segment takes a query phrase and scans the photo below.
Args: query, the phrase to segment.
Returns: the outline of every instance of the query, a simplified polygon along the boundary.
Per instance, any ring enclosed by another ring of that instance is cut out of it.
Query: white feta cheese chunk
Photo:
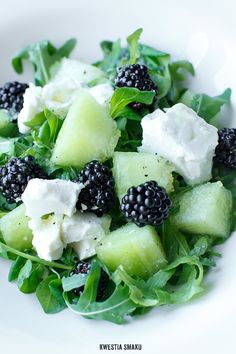
[[[72,246],[75,251],[77,254],[80,260],[84,260],[95,255],[96,253],[96,247],[98,244],[98,240],[96,239],[88,238],[90,239],[81,240],[80,242],[72,243]]]
[[[92,213],[88,213],[78,212],[71,217],[65,216],[62,226],[62,234],[63,242],[68,244],[72,244],[79,257],[81,260],[92,256],[96,254],[95,249],[98,243],[105,235],[109,230],[111,220],[109,216],[98,217]]]
[[[103,83],[105,84],[101,84],[91,87],[89,90],[90,94],[96,99],[98,103],[104,106],[109,106],[111,98],[114,92],[114,91],[113,87],[109,84],[107,83]]]
[[[75,183],[70,181],[57,179],[52,180],[40,179],[36,178],[30,180],[27,185],[26,189],[22,195],[22,201],[24,202],[26,209],[26,215],[32,218],[39,218],[44,215],[52,213],[66,215],[71,216],[75,213],[76,209],[76,203],[78,199],[78,196],[81,190],[84,186],[80,183]]]
[[[33,237],[32,243],[39,257],[48,261],[56,260],[60,258],[63,252],[63,249],[65,246],[61,238],[61,232],[62,216],[51,215],[46,219],[33,219],[28,222],[29,227],[32,231]]]
[[[165,112],[159,109],[150,114],[146,115],[141,122],[143,133],[142,145],[139,149],[140,152],[156,153],[173,163],[175,169],[185,180],[189,184],[196,184],[208,181],[211,177],[212,164],[215,148],[218,143],[218,138],[217,129],[200,118],[195,111],[183,104],[179,103],[170,108],[164,110]]]
[[[44,104],[42,96],[42,87],[36,86],[34,84],[30,83],[24,94],[24,100],[23,107],[18,116],[18,120],[17,120],[20,133],[25,134],[27,134],[30,130],[31,129],[24,124],[32,120],[35,116],[37,114],[43,110],[44,108]]]
[[[88,87],[88,83],[97,79],[104,79],[104,72],[92,65],[82,63],[76,60],[64,58],[60,62],[55,64],[51,70],[51,74],[53,78],[50,82],[43,87],[36,86],[31,83],[24,93],[24,100],[23,107],[18,117],[18,125],[19,131],[23,134],[28,133],[31,129],[24,124],[34,119],[35,115],[42,111],[46,108],[52,111],[62,119],[64,119],[71,105],[79,93],[81,87]],[[101,105],[107,106],[113,93],[113,87],[107,83],[95,86],[89,90],[90,92]]]
[[[67,114],[70,107],[74,100],[77,96],[81,87],[81,85],[72,79],[64,77],[66,78],[61,78],[55,81],[53,81],[43,87],[42,93],[42,97],[45,107],[52,111],[61,118],[65,118],[66,114]]]
[[[90,82],[94,80],[100,79],[105,77],[105,73],[101,70],[93,65],[87,64],[74,59],[64,58],[50,68],[51,78],[52,76],[52,81],[56,81],[62,79],[68,78],[70,80],[74,81],[77,85],[81,85],[85,86]]]

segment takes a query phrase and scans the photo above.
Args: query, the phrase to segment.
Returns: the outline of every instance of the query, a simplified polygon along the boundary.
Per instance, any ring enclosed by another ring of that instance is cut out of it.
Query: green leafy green
[[[66,305],[63,297],[61,285],[61,280],[57,278],[56,274],[52,274],[45,278],[37,287],[36,291],[36,295],[45,313],[50,314],[54,314],[59,312],[66,308]]]
[[[128,48],[130,55],[129,64],[135,64],[139,56],[139,49],[138,42],[140,38],[142,31],[143,31],[142,28],[139,28],[133,33],[127,37]]]
[[[22,267],[20,271],[17,280],[18,289],[24,293],[30,293],[35,292],[37,287],[41,280],[42,280],[45,269],[43,265],[41,264],[35,263],[33,264],[31,260],[27,260],[23,267]]]
[[[170,55],[143,44],[138,43],[142,30],[143,29],[138,29],[127,38],[128,48],[122,48],[119,40],[115,42],[108,41],[104,41],[100,44],[104,54],[104,59],[94,64],[96,65],[107,73],[108,77],[113,81],[116,74],[116,68],[120,67],[126,64],[132,64],[136,63],[145,64],[148,68],[153,81],[154,81],[158,88],[158,97],[160,99],[166,96],[171,87],[171,75],[169,67],[170,63]]]
[[[75,274],[69,277],[66,277],[62,278],[62,286],[64,291],[67,292],[79,287],[84,286],[88,279],[88,275],[86,274]]]
[[[151,104],[155,95],[155,92],[149,91],[141,91],[135,88],[132,88],[125,87],[121,88],[117,88],[112,96],[110,106],[110,115],[114,118],[116,118],[124,108],[132,102],[138,102],[149,105]]]
[[[170,54],[162,52],[148,46],[140,44],[139,48],[140,56],[139,61],[147,66],[152,79],[158,88],[158,98],[160,99],[166,96],[171,87],[171,76],[169,67],[170,63]]]
[[[51,111],[47,109],[44,110],[44,111],[37,114],[34,118],[34,119],[26,123],[27,126],[31,127],[32,131],[32,133],[35,143],[39,146],[48,148],[52,147],[56,140],[58,134],[62,125],[63,121],[58,117]]]
[[[134,311],[135,307],[134,303],[130,300],[129,295],[129,291],[128,287],[120,285],[117,286],[111,296],[106,300],[102,302],[97,302],[96,300],[98,283],[100,278],[100,272],[101,272],[99,263],[95,260],[93,260],[90,273],[86,283],[85,288],[77,303],[75,304],[71,304],[68,297],[67,293],[64,294],[65,300],[69,308],[74,312],[83,316],[87,318],[100,319],[106,320],[114,323],[121,324],[125,322],[125,315],[129,314]]]
[[[98,66],[100,69],[108,73],[108,75],[113,75],[114,77],[114,73],[117,67],[119,66],[121,58],[121,54],[122,50],[120,40],[118,40],[114,42],[106,41],[101,42],[101,47],[104,53],[104,57],[103,60],[96,63],[94,65]]]
[[[182,303],[187,301],[197,294],[203,291],[201,285],[203,277],[203,267],[197,257],[191,256],[184,256],[179,258],[159,271],[146,281],[139,279],[135,279],[129,276],[121,266],[117,270],[114,274],[114,279],[117,284],[124,283],[129,287],[130,293],[130,298],[136,305],[148,307],[153,306],[159,306],[165,304],[171,304]],[[187,273],[186,281],[182,284],[174,288],[168,283],[178,270],[178,266],[187,265],[191,268],[185,268]]]
[[[173,62],[170,66],[170,71],[172,76],[172,80],[179,81],[184,81],[186,77],[185,73],[190,73],[193,77],[195,73],[193,65],[188,61],[184,60],[180,60],[180,61]]]
[[[61,263],[52,261],[48,261],[40,258],[34,255],[24,252],[18,250],[5,244],[1,241],[0,242],[0,247],[3,253],[3,249],[4,250],[7,252],[9,252],[15,255],[39,264],[52,268],[60,269],[69,271],[73,268],[71,266]],[[29,266],[30,262],[29,264],[28,262],[28,268]]]
[[[220,95],[212,97],[205,94],[194,94],[189,91],[189,90],[184,93],[180,100],[180,102],[181,102],[193,109],[200,117],[204,118],[207,122],[211,122],[212,118],[214,118],[220,111],[222,106],[230,102],[231,93],[231,89],[228,88]]]
[[[185,86],[185,81],[187,77],[187,75],[191,75],[194,76],[195,72],[192,64],[188,61],[184,60],[180,60],[172,63],[170,65],[171,80],[172,82],[170,90],[168,93],[168,106],[170,103],[170,105],[174,104],[178,102],[184,90],[185,91],[186,91]],[[164,106],[165,108],[166,104],[164,101]]]
[[[49,82],[50,78],[50,68],[54,63],[58,61],[64,57],[68,57],[74,48],[76,44],[76,40],[73,38],[65,42],[61,47],[57,49],[51,42],[47,41],[43,41],[31,44],[19,52],[15,56],[12,60],[12,65],[16,72],[20,74],[23,72],[23,61],[27,60],[32,63],[35,71],[35,83],[42,86]]]
[[[13,262],[11,265],[10,272],[9,270],[8,278],[9,282],[13,281],[13,280],[17,279],[18,276],[22,267],[25,265],[26,259],[25,259],[22,257],[18,256]]]

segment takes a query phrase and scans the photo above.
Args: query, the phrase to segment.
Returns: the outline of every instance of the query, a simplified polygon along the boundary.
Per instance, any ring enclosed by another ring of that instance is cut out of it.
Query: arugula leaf
[[[36,295],[45,313],[50,314],[54,314],[59,312],[66,308],[66,306],[62,293],[62,288],[60,291],[59,287],[61,283],[61,282],[60,278],[59,280],[56,275],[53,274],[48,276],[37,286],[36,293]],[[54,290],[56,289],[57,291]]]
[[[63,296],[62,279],[61,281],[60,277],[57,277],[57,278],[49,282],[49,288],[52,294],[61,306],[63,306],[63,308],[65,308],[67,307]]]
[[[167,221],[167,222],[163,224],[161,229],[160,232],[161,233],[163,246],[168,260],[170,262],[174,261],[177,258],[189,254],[190,250],[189,246],[184,236],[177,230],[173,227],[169,221]]]
[[[144,280],[140,279],[135,279],[130,276],[124,269],[121,265],[115,272],[113,275],[113,278],[116,284],[120,285],[122,282],[128,286],[129,288],[129,294],[130,298],[136,305],[141,306],[149,307],[152,306],[157,306],[158,302],[157,298],[155,296],[152,292],[148,291],[147,284]]]
[[[62,286],[64,291],[66,292],[70,291],[74,289],[85,285],[88,279],[88,275],[86,274],[74,274],[74,275],[67,277],[63,277],[62,280]]]
[[[24,123],[27,127],[33,128],[41,126],[41,125],[45,122],[46,118],[45,112],[42,111],[42,112],[36,114],[34,118],[31,120]]]
[[[55,142],[62,125],[64,122],[51,111],[45,108],[44,112],[40,112],[34,119],[27,123],[31,128],[31,135],[24,137],[25,138],[20,137],[15,143],[15,148],[16,156],[25,157],[23,156],[30,155],[34,156],[37,162],[49,175],[57,170],[58,176],[62,175],[65,171],[60,168],[53,165],[50,160],[52,148]]]
[[[10,269],[8,276],[8,281],[10,282],[16,279],[17,279],[18,276],[21,269],[24,265],[26,261],[25,259],[19,256],[13,262]]]
[[[86,283],[85,288],[77,303],[75,304],[71,304],[68,297],[67,293],[64,293],[64,297],[67,305],[72,311],[83,316],[87,318],[100,319],[106,320],[114,323],[121,324],[125,322],[125,315],[129,314],[134,311],[136,307],[134,303],[130,300],[129,295],[129,288],[126,286],[117,285],[114,291],[110,297],[106,300],[102,302],[96,302],[97,288],[100,276],[100,266],[97,260],[94,260],[92,263],[91,270]]]
[[[139,49],[138,42],[140,38],[141,34],[143,30],[144,29],[140,28],[133,33],[127,37],[128,48],[130,55],[129,64],[135,64],[139,55]]]
[[[172,80],[177,81],[184,81],[185,79],[185,74],[187,73],[192,75],[193,77],[195,74],[194,68],[193,66],[189,61],[185,60],[182,60],[174,62],[170,65],[170,70],[172,78]]]
[[[209,245],[209,241],[208,241],[207,237],[203,236],[201,236],[194,245],[194,248],[190,251],[190,255],[195,256],[201,256],[205,254],[208,249]]]
[[[181,102],[193,109],[197,114],[208,122],[211,122],[211,119],[215,117],[220,111],[222,106],[230,102],[231,93],[231,89],[228,88],[220,95],[212,97],[205,94],[194,94],[189,91],[190,90],[186,91],[180,99],[180,103]]]
[[[116,68],[120,67],[128,63],[132,64],[136,62],[141,64],[145,64],[148,68],[151,76],[153,80],[156,84],[158,88],[158,97],[159,99],[163,98],[167,94],[171,87],[171,76],[169,68],[170,60],[170,55],[143,44],[137,44],[142,31],[142,29],[138,29],[132,34],[127,38],[128,44],[128,48],[121,48],[120,40],[115,42],[107,41],[103,41],[101,45],[104,55],[103,60],[94,64],[106,72],[113,82],[116,72]]]
[[[201,285],[203,277],[203,268],[201,263],[197,257],[191,256],[185,256],[177,259],[173,262],[160,270],[145,282],[143,279],[135,279],[128,275],[121,265],[113,275],[116,284],[125,283],[129,288],[130,294],[130,298],[136,305],[148,307],[159,306],[165,304],[173,304],[185,302],[187,301],[197,294],[203,291]],[[185,271],[187,271],[186,278],[182,285],[173,287],[169,282],[181,264],[190,268],[185,267]]]
[[[34,132],[37,132],[34,136],[38,144],[42,145],[49,148],[55,143],[58,134],[63,123],[63,121],[54,114],[54,113],[47,109],[46,110],[45,108],[44,113],[46,119],[43,123],[39,128],[38,133],[37,130]]]
[[[0,257],[1,257],[8,260],[9,258],[7,250],[6,251],[5,247],[1,246],[3,245],[1,241],[0,246]],[[1,240],[1,236],[0,234],[0,238]]]
[[[50,78],[50,68],[54,63],[58,61],[64,57],[68,57],[74,48],[76,44],[76,40],[73,38],[65,42],[61,47],[57,49],[51,42],[45,40],[40,42],[34,43],[28,46],[15,55],[15,56],[12,60],[12,65],[16,72],[20,75],[23,71],[23,61],[27,60],[31,62],[34,68],[35,72],[35,83],[42,86],[49,82]]]
[[[108,54],[110,54],[112,50],[113,44],[113,42],[111,41],[105,40],[101,42],[100,45],[100,46],[102,50],[105,55]]]
[[[118,123],[118,118],[123,118],[133,120],[140,122],[142,118],[142,116],[137,112],[131,108],[126,106],[126,107],[118,112],[116,117]]]
[[[118,40],[114,42],[105,41],[101,43],[101,48],[103,49],[104,53],[104,59],[101,61],[93,64],[109,74],[114,74],[115,69],[119,66],[121,58],[121,53],[122,51],[121,44],[120,40]]]
[[[92,319],[101,319],[112,322],[117,324],[121,324],[125,323],[125,316],[133,312],[136,307],[134,303],[130,300],[129,295],[129,288],[120,285],[116,287],[116,288],[110,297],[106,300],[102,302],[90,302],[85,306],[81,307],[79,302],[75,305],[68,303],[67,295],[64,295],[68,307],[74,312],[81,315],[86,318]]]
[[[4,249],[7,252],[11,253],[14,255],[19,256],[23,258],[31,261],[48,267],[53,268],[69,271],[73,270],[72,269],[72,266],[53,261],[48,261],[40,258],[34,255],[24,252],[18,250],[5,244],[1,241],[0,242],[0,248],[2,253]],[[29,262],[27,266],[29,269],[31,266],[31,264]]]
[[[135,88],[121,87],[123,88],[117,88],[114,92],[111,99],[110,106],[110,115],[114,118],[116,118],[119,114],[126,106],[132,102],[139,102],[147,105],[151,104],[155,95],[155,92],[149,91],[141,91]]]
[[[170,54],[162,52],[148,46],[141,44],[139,45],[140,57],[140,62],[145,64],[148,68],[152,79],[156,84],[158,88],[158,98],[160,99],[166,96],[171,87],[171,76],[169,67],[170,61]]]
[[[187,75],[189,74],[193,76],[194,76],[195,72],[192,64],[188,61],[184,60],[180,60],[172,63],[170,65],[171,80],[172,82],[170,91],[168,93],[168,102],[172,105],[177,103],[181,96],[183,92],[187,91],[186,90],[183,85]],[[164,102],[163,101],[164,105],[163,108],[169,106]]]
[[[33,264],[31,260],[27,260],[23,267],[21,269],[18,276],[17,280],[17,284],[20,291],[24,293],[30,293],[35,292],[38,285],[42,279],[45,269],[46,268],[42,265],[37,263],[38,264]]]

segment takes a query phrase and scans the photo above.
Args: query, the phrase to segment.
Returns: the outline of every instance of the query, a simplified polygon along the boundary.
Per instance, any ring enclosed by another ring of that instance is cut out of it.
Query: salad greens
[[[111,273],[95,257],[92,261],[90,274],[71,274],[78,257],[70,246],[65,250],[60,260],[51,262],[39,258],[34,250],[23,252],[6,245],[0,235],[0,256],[12,261],[8,277],[9,282],[16,281],[19,290],[24,293],[35,293],[45,313],[51,314],[59,312],[67,307],[73,311],[87,318],[101,319],[120,324],[127,321],[128,316],[140,315],[155,306],[184,303],[196,295],[204,291],[203,276],[210,268],[215,266],[215,258],[221,256],[214,251],[214,246],[224,240],[206,235],[186,235],[175,229],[167,220],[158,230],[168,262],[169,263],[147,280],[130,276],[121,265],[115,272]],[[101,44],[104,58],[94,64],[105,72],[107,79],[113,82],[117,68],[123,65],[139,63],[147,66],[152,79],[158,88],[157,100],[154,99],[155,92],[141,91],[135,88],[116,88],[110,102],[110,115],[116,121],[121,134],[116,150],[121,151],[136,151],[141,144],[142,133],[140,124],[142,117],[148,113],[152,104],[152,111],[157,107],[165,108],[181,102],[188,106],[209,123],[219,126],[219,117],[222,106],[230,101],[231,92],[229,88],[219,95],[214,97],[193,92],[185,87],[185,80],[187,76],[195,74],[192,64],[185,60],[172,61],[170,54],[162,52],[139,42],[142,28],[127,37],[127,46],[122,48],[120,40],[113,42],[104,40]],[[31,154],[48,174],[50,178],[58,178],[75,180],[78,172],[75,168],[65,168],[53,165],[50,160],[52,149],[62,125],[62,120],[52,111],[46,109],[39,113],[26,125],[32,129],[28,135],[17,134],[13,139],[13,152],[0,154],[0,165],[4,165],[11,156],[22,157]],[[50,80],[50,69],[53,64],[70,55],[76,44],[76,39],[70,39],[58,49],[50,41],[43,41],[29,45],[18,53],[12,60],[13,67],[17,73],[22,74],[24,60],[32,63],[34,70],[34,78],[36,85],[45,86]],[[232,193],[236,200],[235,172],[218,166],[214,166],[212,182],[220,180]],[[98,286],[102,270],[110,276],[109,290],[105,300],[100,302],[97,298]],[[119,207],[114,204],[112,214],[112,228],[120,227],[125,222],[119,211]],[[9,204],[0,193],[0,218],[16,207],[16,204]],[[181,193],[190,188],[175,174],[175,192]],[[130,107],[132,102],[144,104],[142,109],[138,111]],[[73,290],[84,285],[84,290],[80,296],[76,296]],[[179,207],[175,205],[172,210],[174,214]]]
[[[23,71],[23,61],[28,60],[33,65],[35,73],[35,84],[42,86],[49,82],[50,78],[50,69],[52,65],[64,57],[68,57],[74,48],[76,44],[76,40],[73,38],[65,42],[61,47],[57,49],[50,41],[43,41],[34,43],[28,46],[15,55],[15,56],[12,60],[13,67],[17,73],[21,74]]]

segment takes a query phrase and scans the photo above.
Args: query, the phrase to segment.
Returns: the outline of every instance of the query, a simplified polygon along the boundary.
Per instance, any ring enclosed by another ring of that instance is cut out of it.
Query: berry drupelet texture
[[[106,288],[109,282],[109,277],[107,273],[102,269],[101,268],[101,273],[98,285],[96,301],[101,301],[104,297],[105,291],[106,293]],[[75,269],[71,272],[71,276],[75,274],[82,274],[89,275],[91,268],[91,263],[82,261],[80,261],[76,263]],[[81,286],[73,290],[74,294],[78,296],[80,296],[82,293],[84,289],[84,286]]]
[[[21,110],[23,106],[23,96],[25,92],[25,91],[29,86],[25,83],[20,83],[16,81],[12,82],[7,82],[4,86],[0,88],[0,107],[1,109],[5,109],[9,111],[13,111],[13,113],[19,113]]]
[[[3,195],[9,203],[20,202],[21,196],[25,189],[29,180],[33,178],[46,178],[46,175],[39,165],[37,164],[32,156],[27,156],[23,158],[11,158],[7,164],[0,167],[0,190]]]
[[[115,86],[120,87],[125,87],[136,88],[140,90],[141,91],[153,91],[158,92],[157,87],[149,75],[147,66],[138,64],[134,64],[132,65],[126,65],[117,69],[117,75],[114,82]],[[145,106],[141,103],[137,102],[133,102],[129,105],[134,109],[138,110]]]
[[[167,194],[164,188],[160,187],[155,181],[148,181],[136,187],[132,187],[128,189],[127,194],[122,198],[121,209],[122,212],[128,221],[134,222],[138,226],[152,225],[157,226],[162,224],[168,217],[170,208],[172,204],[170,199]]]
[[[219,141],[215,151],[215,159],[214,157],[215,162],[225,165],[227,168],[234,169],[236,168],[236,129],[234,128],[223,128],[218,131]]]
[[[71,273],[70,276],[74,275],[75,274],[81,274],[88,275],[90,271],[91,267],[91,263],[87,262],[80,261],[78,262],[77,262],[75,267]],[[77,294],[75,295],[80,296],[82,293],[84,289],[84,286],[80,286],[80,287],[73,289],[74,294]]]
[[[134,65],[126,65],[117,69],[117,75],[115,79],[115,85],[118,87],[131,87],[136,88],[142,91],[155,91],[157,88],[155,84],[152,80],[148,72],[148,68],[144,65],[136,64],[132,64]]]
[[[81,190],[77,204],[77,209],[86,211],[90,211],[94,212],[97,216],[101,216],[109,210],[115,197],[114,183],[114,179],[112,173],[108,167],[95,160],[87,164],[81,172],[77,181],[84,184],[86,186]]]

